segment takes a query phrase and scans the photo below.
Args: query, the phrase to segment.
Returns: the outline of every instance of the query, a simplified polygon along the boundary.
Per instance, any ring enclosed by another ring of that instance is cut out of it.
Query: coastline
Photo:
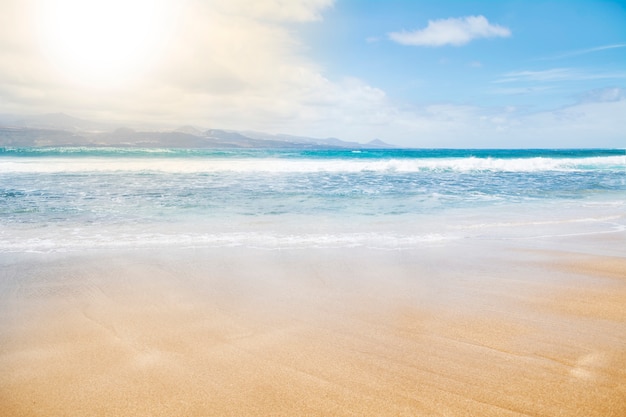
[[[622,416],[626,411],[626,314],[626,258],[611,252],[614,240],[624,240],[624,231],[605,236],[595,235],[594,252],[586,251],[588,237],[563,238],[537,250],[518,242],[467,242],[395,251],[360,248],[271,250],[236,248],[181,249],[165,248],[158,251],[99,251],[76,253],[2,255],[2,295],[0,329],[0,404],[12,416],[75,415],[373,415],[551,415]],[[599,253],[603,241],[608,254]]]

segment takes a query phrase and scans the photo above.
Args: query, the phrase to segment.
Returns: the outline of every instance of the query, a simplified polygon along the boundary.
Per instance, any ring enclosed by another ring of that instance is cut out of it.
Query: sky
[[[626,0],[491,0],[179,0],[0,0],[0,113],[17,114],[63,113],[89,120],[132,124],[152,129],[166,129],[189,125],[202,128],[246,130],[365,142],[375,139],[405,147],[491,147],[495,148],[564,147],[626,147]]]

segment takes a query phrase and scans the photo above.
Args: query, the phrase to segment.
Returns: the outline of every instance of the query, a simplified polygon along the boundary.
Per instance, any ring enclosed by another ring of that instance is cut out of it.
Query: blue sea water
[[[0,252],[47,252],[105,248],[196,247],[239,246],[273,249],[320,247],[370,247],[386,249],[411,248],[422,245],[443,245],[463,239],[540,239],[545,236],[613,233],[626,229],[626,154],[624,150],[452,150],[430,149],[355,150],[224,150],[105,148],[0,148]]]

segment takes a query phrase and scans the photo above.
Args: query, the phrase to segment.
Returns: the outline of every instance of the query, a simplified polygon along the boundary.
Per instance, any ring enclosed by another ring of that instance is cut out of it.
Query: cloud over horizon
[[[429,20],[426,28],[419,30],[409,31],[391,32],[388,35],[391,40],[403,45],[422,46],[428,46],[435,47],[447,45],[460,46],[464,45],[475,39],[498,37],[507,37],[511,36],[511,32],[508,28],[498,25],[490,24],[485,16],[480,15],[476,16],[469,16],[458,18],[453,18],[434,20]]]
[[[301,53],[303,46],[287,25],[292,23],[319,21],[324,11],[333,6],[335,0],[304,0],[285,2],[274,0],[260,0],[252,4],[243,0],[216,0],[211,2],[188,0],[178,6],[171,29],[151,67],[146,67],[133,78],[116,83],[100,82],[95,78],[84,81],[70,73],[66,74],[43,50],[39,36],[39,22],[35,17],[41,0],[6,0],[14,4],[4,16],[7,25],[0,29],[0,45],[9,45],[0,49],[0,92],[4,102],[0,111],[20,112],[25,111],[55,112],[60,111],[87,117],[135,119],[147,122],[176,123],[183,119],[185,123],[216,124],[235,128],[244,121],[250,128],[269,129],[286,121],[326,117],[325,112],[340,114],[345,111],[344,106],[361,105],[369,93],[376,97],[381,93],[361,82],[332,81],[325,77],[318,65]],[[14,44],[14,33],[20,33],[19,44]]]
[[[463,48],[389,48],[371,33],[371,21],[360,19],[364,14],[378,21],[379,15],[366,8],[340,0],[183,0],[158,0],[158,6],[170,11],[159,25],[158,38],[152,40],[149,59],[141,59],[141,65],[115,79],[108,71],[89,72],[72,61],[63,62],[49,51],[51,36],[46,36],[43,12],[51,6],[79,4],[82,0],[3,0],[0,10],[0,113],[28,114],[65,113],[83,119],[124,123],[158,129],[192,125],[199,127],[258,131],[366,142],[376,138],[402,146],[512,146],[512,140],[535,146],[562,146],[588,135],[590,144],[623,144],[623,118],[626,69],[613,64],[625,41],[605,38],[591,48],[575,42],[538,51],[536,41],[524,39],[528,32],[512,38],[510,28],[491,23],[482,15],[432,20],[421,30],[389,33],[388,38],[399,44],[421,46],[467,45]],[[118,29],[132,30],[128,22],[160,17],[149,12],[153,0],[132,0],[135,8],[126,8],[124,0],[97,3],[102,7],[118,7],[126,23]],[[397,29],[409,13],[380,3],[375,6],[394,16],[384,24]],[[554,55],[554,51],[571,51],[557,67],[541,65],[535,57]],[[598,64],[566,59],[584,54]],[[487,38],[511,38],[504,42],[471,42]],[[136,38],[137,55],[142,57],[141,38]],[[504,17],[485,9],[484,13],[496,20]],[[141,3],[147,13],[131,13]],[[71,19],[90,19],[94,16],[77,14]],[[417,1],[403,7],[421,10]],[[94,27],[115,27],[115,20]],[[116,20],[113,8],[106,15]],[[105,44],[107,37],[93,38]],[[558,131],[563,137],[548,134]]]

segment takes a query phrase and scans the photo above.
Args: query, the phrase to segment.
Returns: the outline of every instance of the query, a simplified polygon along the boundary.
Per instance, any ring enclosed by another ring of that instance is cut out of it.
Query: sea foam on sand
[[[537,250],[502,242],[462,243],[402,250],[352,248],[271,250],[232,248],[4,255],[0,259],[0,414],[10,416],[123,416],[296,416],[300,415],[425,416],[437,415],[514,416],[525,415],[626,416],[626,258],[578,251],[582,237],[564,238],[558,245],[569,250]],[[626,237],[621,233],[596,238],[609,248]]]

